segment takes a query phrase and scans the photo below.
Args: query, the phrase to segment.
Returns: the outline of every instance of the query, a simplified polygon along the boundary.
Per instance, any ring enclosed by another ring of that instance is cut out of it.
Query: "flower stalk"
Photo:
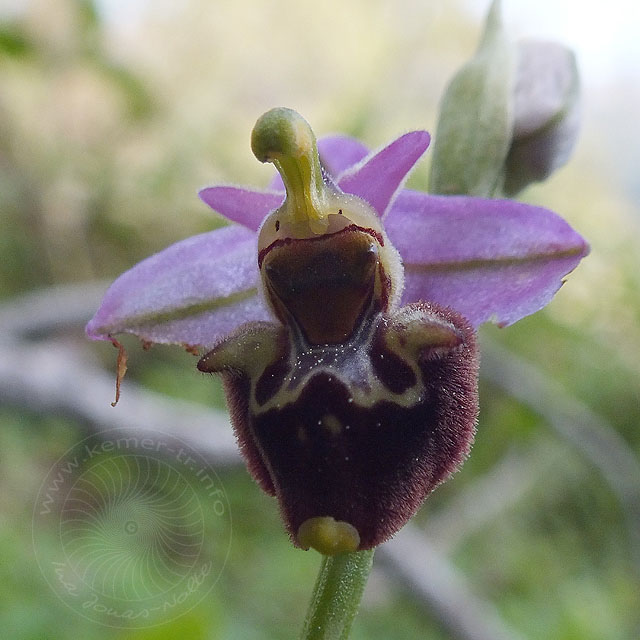
[[[352,623],[357,613],[364,590],[373,563],[374,549],[363,551],[351,552],[330,556],[324,556],[314,589],[302,634],[300,640],[343,640],[348,638]]]

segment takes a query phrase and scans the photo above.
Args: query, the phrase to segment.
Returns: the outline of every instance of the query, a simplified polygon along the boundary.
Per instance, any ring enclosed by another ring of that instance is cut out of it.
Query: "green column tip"
[[[281,209],[282,218],[292,223],[310,227],[316,233],[323,233],[326,229],[326,199],[328,190],[324,182],[314,134],[308,122],[294,110],[280,107],[272,109],[261,116],[257,121],[252,132],[251,141],[252,151],[260,162],[272,162],[281,175],[287,194],[287,198]]]
[[[287,157],[299,159],[303,156],[309,156],[315,152],[315,137],[310,126],[304,118],[294,110],[282,107],[278,107],[270,110],[261,116],[257,121],[253,129],[251,137],[251,145],[253,153],[260,162],[273,162]]]

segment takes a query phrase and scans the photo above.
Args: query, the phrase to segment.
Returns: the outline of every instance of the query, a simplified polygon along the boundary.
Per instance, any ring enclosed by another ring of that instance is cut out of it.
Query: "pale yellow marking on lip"
[[[371,341],[375,335],[375,327],[372,327],[363,341],[341,345],[332,345],[330,349],[318,349],[318,356],[313,367],[297,369],[302,351],[309,348],[297,342],[297,337],[290,335],[290,351],[289,370],[283,384],[276,394],[263,405],[259,405],[252,399],[251,409],[254,415],[261,415],[273,409],[279,410],[283,407],[294,405],[309,382],[315,376],[322,373],[327,374],[328,382],[338,382],[351,394],[347,402],[359,407],[370,408],[382,400],[389,400],[402,407],[412,407],[423,399],[424,385],[417,362],[409,360],[401,347],[394,344],[388,346],[400,354],[415,371],[417,384],[399,394],[391,394],[387,388],[375,375],[371,361],[367,355],[371,349]],[[332,432],[323,425],[324,414],[317,418],[317,428]],[[354,385],[353,370],[358,374],[357,381],[366,380],[366,385]],[[393,325],[395,314],[381,320],[387,325]],[[350,425],[341,425],[341,429],[348,429]]]

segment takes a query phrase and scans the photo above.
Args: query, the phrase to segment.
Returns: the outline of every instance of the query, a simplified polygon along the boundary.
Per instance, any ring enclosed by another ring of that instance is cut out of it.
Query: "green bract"
[[[568,160],[577,139],[580,121],[580,82],[574,55],[569,49],[557,43],[533,40],[514,44],[507,39],[500,18],[500,1],[495,1],[489,13],[483,37],[477,53],[452,79],[443,98],[434,146],[434,156],[430,179],[430,192],[447,195],[460,194],[482,196],[513,196],[533,182],[544,180]]]
[[[462,194],[485,197],[494,194],[501,181],[503,167],[511,142],[513,123],[513,104],[512,91],[515,62],[514,52],[504,31],[500,15],[500,1],[496,0],[490,9],[481,43],[475,55],[452,79],[442,100],[434,145],[430,179],[430,192],[437,194]]]

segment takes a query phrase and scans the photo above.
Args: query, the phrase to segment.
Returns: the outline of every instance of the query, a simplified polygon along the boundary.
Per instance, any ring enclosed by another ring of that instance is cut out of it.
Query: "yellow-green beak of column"
[[[273,163],[281,175],[286,191],[286,198],[282,205],[268,216],[263,223],[259,236],[259,250],[264,249],[278,239],[305,239],[338,232],[351,224],[383,234],[382,226],[374,210],[365,202],[356,196],[344,193],[334,184],[323,176],[315,135],[306,120],[296,112],[287,108],[275,108],[262,115],[257,121],[252,132],[251,140],[252,150],[259,161]]]
[[[275,108],[262,115],[258,120],[252,132],[251,141],[252,150],[259,161],[273,163],[282,177],[286,190],[286,201],[280,210],[281,224],[287,223],[300,231],[306,226],[312,233],[319,234],[326,232],[328,224],[328,189],[323,180],[315,136],[310,126],[305,119],[296,112],[287,108]]]
[[[399,299],[403,278],[400,256],[390,243],[377,214],[369,204],[354,194],[344,193],[323,171],[314,134],[306,120],[293,110],[286,108],[275,108],[262,115],[256,122],[251,138],[252,149],[258,160],[273,163],[281,175],[286,191],[286,197],[281,206],[269,214],[263,222],[258,235],[258,260],[265,296],[276,316],[285,324],[295,323],[310,344],[334,344],[343,342],[353,335],[365,316],[393,307]]]

